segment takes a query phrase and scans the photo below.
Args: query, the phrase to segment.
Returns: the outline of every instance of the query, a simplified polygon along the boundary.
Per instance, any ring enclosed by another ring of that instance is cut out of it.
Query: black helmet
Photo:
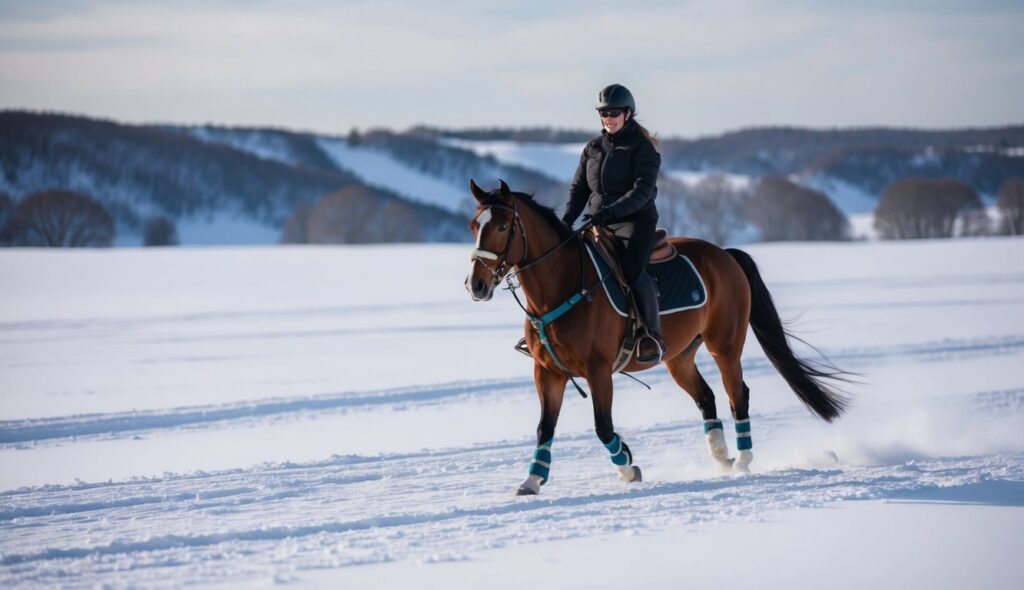
[[[619,84],[612,84],[601,90],[598,95],[595,108],[598,110],[609,109],[628,109],[634,117],[636,114],[636,108],[635,101],[630,91],[625,87]]]

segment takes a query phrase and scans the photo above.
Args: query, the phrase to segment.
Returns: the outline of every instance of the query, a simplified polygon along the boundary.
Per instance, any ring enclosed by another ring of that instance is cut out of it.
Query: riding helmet
[[[632,94],[626,87],[619,84],[612,84],[602,89],[598,95],[595,108],[598,110],[609,109],[627,109],[631,112],[633,116],[636,116],[636,108],[635,101]]]

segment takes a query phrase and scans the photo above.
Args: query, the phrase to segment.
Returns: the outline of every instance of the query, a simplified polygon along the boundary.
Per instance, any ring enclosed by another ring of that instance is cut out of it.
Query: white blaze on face
[[[492,214],[491,210],[489,208],[482,211],[477,218],[477,236],[473,258],[471,258],[469,272],[466,281],[466,288],[471,291],[469,286],[476,264],[475,253],[481,249],[482,236],[487,225],[491,220]]]
[[[485,227],[490,222],[492,214],[491,210],[488,208],[481,212],[477,219],[478,228],[477,235],[476,248],[481,249],[481,242]]]

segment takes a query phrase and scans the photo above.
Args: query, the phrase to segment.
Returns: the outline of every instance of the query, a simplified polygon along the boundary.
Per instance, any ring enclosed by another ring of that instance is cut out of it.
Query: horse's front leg
[[[516,495],[537,495],[541,487],[549,478],[552,457],[551,446],[568,379],[563,373],[547,369],[535,362],[535,382],[541,407],[541,416],[537,431],[537,444],[526,480],[517,488]]]
[[[609,452],[611,460],[618,471],[620,480],[626,482],[638,482],[642,481],[641,469],[633,465],[633,456],[628,446],[614,430],[612,415],[613,387],[611,370],[605,367],[591,369],[587,379],[592,393],[596,433],[599,439]]]

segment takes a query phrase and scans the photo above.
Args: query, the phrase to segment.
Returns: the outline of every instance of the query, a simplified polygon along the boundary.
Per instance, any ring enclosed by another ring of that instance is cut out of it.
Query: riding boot
[[[642,322],[647,330],[647,334],[640,338],[637,348],[637,361],[644,363],[651,363],[660,362],[665,351],[666,347],[661,335],[661,326],[657,294],[654,282],[644,271],[637,280],[631,286],[633,293]]]

